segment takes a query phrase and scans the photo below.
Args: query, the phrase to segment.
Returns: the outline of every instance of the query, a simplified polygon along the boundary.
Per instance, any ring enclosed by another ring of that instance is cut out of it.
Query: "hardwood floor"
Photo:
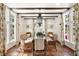
[[[67,47],[65,46],[61,46],[58,42],[56,45],[57,51],[53,45],[49,45],[47,46],[46,55],[45,56],[74,56],[74,51],[73,51]],[[9,52],[5,55],[8,56],[33,56],[33,51],[29,52],[30,51],[26,51],[23,53],[24,52],[20,52],[19,47],[15,47],[17,46],[14,47],[8,51]],[[42,56],[43,56],[45,55],[41,55]],[[42,53],[42,52],[41,51],[41,53]],[[39,56],[40,56],[40,55],[39,55]]]

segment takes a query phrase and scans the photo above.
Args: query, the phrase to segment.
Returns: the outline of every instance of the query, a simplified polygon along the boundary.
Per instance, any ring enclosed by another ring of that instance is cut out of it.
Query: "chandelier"
[[[42,17],[40,12],[37,18],[37,23],[40,27],[42,23]]]

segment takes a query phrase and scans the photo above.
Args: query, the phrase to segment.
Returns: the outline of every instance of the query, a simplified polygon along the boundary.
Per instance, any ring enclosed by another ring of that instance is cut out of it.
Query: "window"
[[[65,14],[65,39],[66,41],[70,41],[70,29],[69,18],[69,12],[66,16]]]

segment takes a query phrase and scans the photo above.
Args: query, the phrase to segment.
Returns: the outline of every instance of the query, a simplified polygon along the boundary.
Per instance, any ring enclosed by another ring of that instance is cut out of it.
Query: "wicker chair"
[[[27,39],[31,37],[31,32],[27,32],[27,33],[21,35],[21,46],[25,53],[26,52],[32,52],[33,48],[33,44],[31,40],[31,42],[27,42],[27,44],[25,41],[29,40]]]
[[[31,41],[32,39],[26,43],[24,43],[24,48],[25,46],[24,51],[27,52],[32,52],[33,50],[33,41]],[[26,32],[27,39],[26,40],[26,41],[30,39],[29,38],[31,37],[31,32]]]
[[[55,35],[52,32],[48,32],[48,36],[51,40],[47,41],[47,52],[50,52],[51,53],[52,51],[57,51],[57,48],[56,48],[56,38],[55,38]],[[50,55],[53,55],[53,54],[50,54]],[[49,55],[49,54],[48,54]]]

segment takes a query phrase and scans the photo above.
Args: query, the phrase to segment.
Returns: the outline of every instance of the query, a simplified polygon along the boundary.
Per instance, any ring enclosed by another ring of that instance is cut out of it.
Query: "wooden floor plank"
[[[74,51],[73,53],[71,50],[64,46],[62,46],[59,44],[56,45],[57,50],[54,50],[56,49],[52,46],[48,45],[47,49],[49,50],[46,51],[46,55],[44,56],[70,56],[74,55]],[[14,48],[10,49],[6,55],[7,56],[33,56],[33,52],[23,52],[25,53],[21,52],[16,51],[18,50],[18,47],[12,47]],[[41,56],[43,56],[42,54]]]

